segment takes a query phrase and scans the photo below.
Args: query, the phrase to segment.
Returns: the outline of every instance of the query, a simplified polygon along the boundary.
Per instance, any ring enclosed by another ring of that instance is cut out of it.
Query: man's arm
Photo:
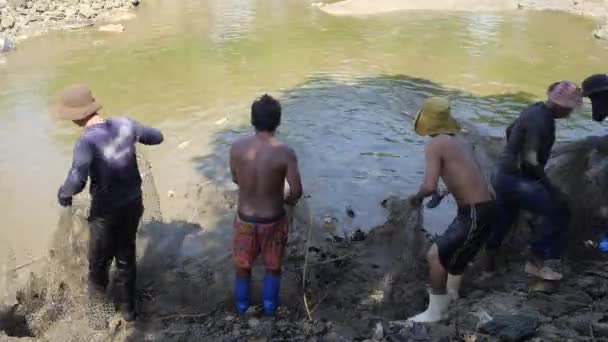
[[[234,145],[233,145],[230,150],[230,159],[229,161],[231,174],[233,182],[238,185],[238,182],[236,174],[236,154]]]
[[[423,199],[436,193],[441,170],[441,155],[440,146],[435,142],[430,142],[425,149],[425,169],[424,180],[417,194],[412,199],[412,203],[418,205],[422,202]]]
[[[142,144],[147,145],[157,145],[163,143],[164,137],[161,131],[155,128],[145,126],[135,120],[131,120],[134,126],[136,137],[137,135],[137,141]]]
[[[286,179],[290,187],[290,191],[287,197],[286,196],[285,202],[290,205],[295,205],[302,196],[303,191],[302,187],[301,178],[299,170],[297,157],[295,153],[292,149],[288,148],[287,151],[287,168]]]
[[[88,178],[90,165],[93,157],[93,152],[91,147],[87,141],[83,139],[79,139],[75,146],[72,166],[64,183],[60,188],[58,192],[58,200],[60,205],[65,206],[70,206],[72,202],[72,197],[82,191],[86,184]]]
[[[544,185],[552,189],[553,187],[545,172],[544,165],[540,162],[538,153],[541,143],[539,134],[532,129],[528,129],[522,132],[522,139],[520,152],[521,160],[521,168],[523,173],[531,177],[540,181]]]

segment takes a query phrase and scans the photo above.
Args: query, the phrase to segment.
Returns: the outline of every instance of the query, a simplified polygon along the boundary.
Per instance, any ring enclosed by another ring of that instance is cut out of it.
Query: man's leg
[[[415,322],[424,323],[437,322],[447,318],[448,307],[452,297],[457,297],[457,293],[448,294],[446,286],[450,278],[450,286],[459,287],[461,271],[455,271],[462,268],[463,256],[467,254],[465,247],[467,238],[474,235],[471,224],[470,216],[460,215],[454,220],[446,231],[431,247],[427,255],[427,260],[430,268],[429,275],[430,280],[429,303],[427,310],[422,313],[408,319]],[[451,290],[459,291],[456,287]],[[448,268],[451,274],[448,274]]]
[[[568,210],[560,208],[557,200],[549,190],[544,186],[537,182],[527,180],[522,178],[517,181],[515,185],[511,190],[511,194],[521,208],[531,212],[537,216],[534,226],[534,233],[535,237],[531,247],[534,258],[533,262],[526,263],[526,270],[530,273],[538,276],[546,280],[559,280],[562,278],[561,271],[561,263],[562,241],[563,235],[566,231],[568,218],[567,214]]]
[[[266,314],[271,316],[275,314],[280,302],[280,290],[282,263],[287,244],[289,227],[287,217],[276,223],[259,228],[259,234],[263,259],[266,270],[266,274],[264,280],[264,288],[263,293],[264,309]]]
[[[103,300],[109,280],[109,269],[115,253],[115,246],[112,237],[110,225],[111,221],[108,217],[101,215],[97,215],[89,217],[89,222],[90,236],[88,246],[88,260],[89,266],[88,289],[89,298],[93,301],[98,301]]]
[[[492,224],[486,244],[484,254],[482,258],[482,269],[487,274],[493,274],[496,270],[496,257],[504,239],[511,229],[519,213],[517,206],[508,196],[511,188],[515,185],[513,180],[509,177],[502,177],[499,174],[493,184],[496,194],[498,198],[496,204],[497,204],[496,217],[492,220]]]
[[[439,257],[439,253],[437,244],[433,244],[429,250],[427,254],[427,260],[429,264],[429,268],[430,288],[431,293],[438,295],[443,295],[447,293],[446,286],[448,275],[447,271],[441,263]]]
[[[236,273],[234,286],[236,307],[239,314],[245,314],[251,303],[250,297],[251,277],[251,270],[258,253],[258,246],[256,236],[256,225],[240,221],[237,216],[234,221],[233,255]]]
[[[135,202],[127,206],[120,211],[120,217],[116,217],[117,221],[114,227],[114,232],[116,235],[116,261],[117,273],[115,283],[117,291],[117,300],[118,308],[123,317],[127,321],[132,321],[136,319],[135,302],[136,278],[136,240],[138,227],[143,213],[143,205],[140,199]]]

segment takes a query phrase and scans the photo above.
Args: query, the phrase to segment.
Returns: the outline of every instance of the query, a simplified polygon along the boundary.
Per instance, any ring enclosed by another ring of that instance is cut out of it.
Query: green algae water
[[[200,222],[209,230],[232,232],[208,209],[221,199],[196,196],[196,186],[210,182],[233,191],[225,157],[231,142],[249,132],[248,107],[256,97],[267,92],[283,99],[284,123],[278,134],[298,151],[306,189],[316,217],[337,217],[344,232],[380,224],[387,215],[378,203],[389,194],[408,194],[416,190],[423,174],[422,147],[425,140],[414,135],[409,120],[401,112],[414,112],[427,95],[451,95],[455,115],[490,135],[501,136],[505,126],[525,104],[543,97],[547,84],[564,78],[579,82],[591,73],[606,71],[607,44],[590,36],[595,24],[590,19],[554,12],[470,13],[430,12],[401,12],[358,18],[328,16],[305,0],[145,0],[133,21],[124,22],[126,33],[101,33],[94,28],[54,33],[24,41],[0,68],[0,206],[2,214],[0,238],[9,242],[22,261],[42,255],[58,213],[55,194],[66,175],[71,157],[71,148],[80,131],[70,125],[52,121],[47,112],[61,88],[76,81],[90,84],[108,116],[127,115],[162,129],[167,137],[164,145],[147,151],[153,167],[164,216]],[[560,124],[559,139],[569,139],[603,132],[603,125],[591,122],[588,105],[570,120]],[[451,219],[453,202],[426,213],[426,223],[439,232]],[[345,207],[353,208],[354,218],[346,216]]]

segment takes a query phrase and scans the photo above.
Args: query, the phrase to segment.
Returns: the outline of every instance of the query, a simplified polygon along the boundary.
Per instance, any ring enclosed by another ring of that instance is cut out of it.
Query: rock
[[[37,4],[35,8],[37,12],[44,13],[42,12],[47,12],[49,9],[49,4],[45,2],[41,2]]]
[[[11,51],[15,49],[15,42],[7,37],[0,36],[0,52],[6,52]]]
[[[252,318],[248,320],[248,324],[250,327],[255,329],[256,328],[260,325],[260,321],[259,320],[255,318]]]
[[[13,28],[15,24],[15,20],[13,17],[9,16],[3,16],[0,21],[0,27],[2,27],[2,29],[8,29]]]
[[[522,341],[535,335],[540,324],[538,320],[532,317],[520,315],[495,315],[492,321],[485,324],[480,327],[480,332],[498,338],[502,341]]]
[[[12,7],[16,9],[18,8],[25,7],[26,5],[26,0],[8,0],[8,4]]]
[[[327,331],[327,327],[324,323],[320,322],[315,322],[315,323],[312,330],[313,335],[319,336],[325,334]]]
[[[6,0],[0,0],[0,9],[2,9],[6,7],[7,7],[8,4]]]
[[[78,9],[70,7],[69,7],[65,9],[65,16],[69,18],[70,17],[76,16],[78,13]]]
[[[180,143],[177,148],[179,149],[183,149],[187,148],[190,144],[190,142],[189,141],[185,141],[181,143]]]
[[[125,29],[123,25],[119,24],[109,24],[107,25],[101,26],[99,29],[99,31],[104,32],[109,32],[120,33],[125,31]]]
[[[540,293],[534,293],[529,296],[528,304],[530,305],[546,316],[553,317],[559,317],[576,311],[586,307],[588,305],[594,300],[582,291],[573,291],[568,293],[552,295],[547,295]]]
[[[597,39],[607,40],[608,38],[608,24],[603,24],[593,31],[593,36]]]
[[[373,334],[372,339],[375,341],[381,341],[384,337],[384,330],[382,322],[376,322],[375,326],[373,329]]]
[[[351,206],[350,205],[346,207],[346,214],[349,216],[347,217],[353,218],[357,215],[356,214]]]
[[[104,5],[103,4],[99,2],[96,2],[92,4],[91,8],[96,11],[98,11],[102,9],[103,9]]]
[[[90,5],[85,4],[81,4],[79,8],[79,12],[80,16],[85,17],[83,18],[89,19],[96,15],[96,12],[92,9]]]
[[[134,6],[138,6],[140,3],[140,1],[138,0],[131,0],[131,4]]]

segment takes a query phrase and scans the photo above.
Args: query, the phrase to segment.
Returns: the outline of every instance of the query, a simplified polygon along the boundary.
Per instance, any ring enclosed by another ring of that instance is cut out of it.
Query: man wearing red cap
[[[109,267],[116,258],[117,275],[115,281],[117,307],[126,321],[135,320],[136,235],[140,219],[144,210],[142,201],[141,178],[136,159],[136,144],[156,145],[163,141],[163,135],[159,130],[144,126],[133,120],[126,118],[105,119],[98,114],[102,107],[95,99],[90,89],[84,85],[74,85],[64,89],[59,105],[54,109],[58,119],[71,121],[85,130],[75,145],[72,166],[64,183],[58,191],[58,202],[63,207],[71,206],[73,196],[81,192],[90,177],[90,191],[92,199],[89,217],[90,238],[88,255],[89,267],[89,294],[94,299],[104,294],[109,281]]]
[[[582,102],[581,92],[577,85],[568,81],[561,81],[551,85],[548,90],[548,101],[536,103],[526,108],[520,115],[506,130],[507,144],[499,160],[498,171],[494,181],[495,190],[506,211],[505,220],[494,232],[486,246],[486,271],[494,271],[494,256],[508,230],[513,224],[520,210],[525,210],[535,214],[534,228],[535,238],[531,245],[532,257],[526,264],[526,272],[544,280],[557,281],[562,279],[561,265],[562,241],[569,220],[569,216],[563,193],[549,181],[544,169],[555,141],[555,120],[568,117]]]

